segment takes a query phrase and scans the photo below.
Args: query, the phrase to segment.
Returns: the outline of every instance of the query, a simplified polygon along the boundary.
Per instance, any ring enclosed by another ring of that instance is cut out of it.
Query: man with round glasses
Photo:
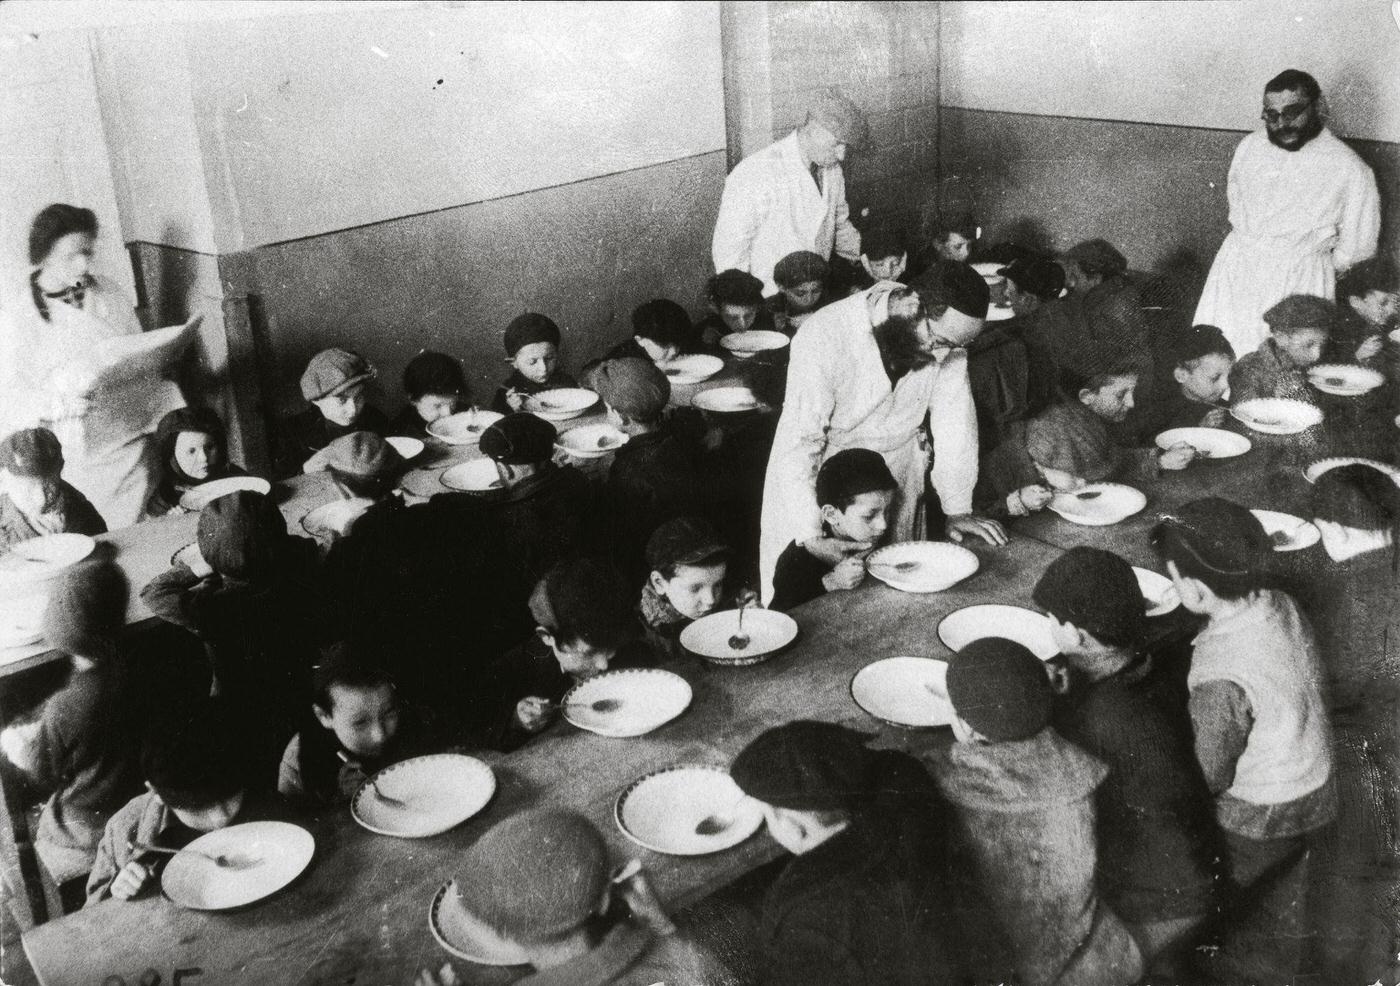
[[[1337,272],[1375,254],[1380,226],[1380,205],[1374,174],[1358,155],[1326,128],[1326,105],[1317,82],[1310,74],[1289,68],[1265,84],[1261,117],[1265,129],[1247,135],[1236,149],[1227,180],[1231,230],[1215,259],[1193,322],[1220,326],[1239,357],[1256,349],[1269,334],[1261,315],[1284,296],[1302,294],[1333,298]]]

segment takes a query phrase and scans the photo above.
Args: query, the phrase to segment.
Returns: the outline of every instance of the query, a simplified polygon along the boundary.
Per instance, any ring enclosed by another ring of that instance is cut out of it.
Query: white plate
[[[789,644],[797,637],[797,623],[787,614],[751,606],[744,610],[743,633],[749,636],[748,646],[738,650],[729,646],[729,639],[739,632],[739,610],[729,610],[710,614],[691,623],[680,632],[680,642],[687,650],[712,663],[738,665],[758,663]]]
[[[426,430],[428,434],[450,445],[475,445],[479,443],[481,433],[488,427],[501,419],[503,415],[494,411],[477,409],[464,411],[439,419],[428,424]]]
[[[313,509],[303,516],[300,523],[303,529],[315,538],[328,538],[344,535],[353,523],[373,505],[373,501],[362,498],[334,500]]]
[[[1195,449],[1199,459],[1219,459],[1235,457],[1247,452],[1253,447],[1249,439],[1236,433],[1222,429],[1198,427],[1181,427],[1167,430],[1157,435],[1155,440],[1158,447],[1164,450],[1183,443]]]
[[[186,565],[196,577],[203,578],[213,573],[213,569],[202,556],[199,550],[197,542],[192,542],[182,547],[171,556],[170,562],[172,566],[180,564]]]
[[[425,443],[420,439],[404,436],[394,436],[385,439],[386,443],[393,447],[405,460],[411,460],[420,454],[425,449]]]
[[[1041,660],[1047,660],[1057,655],[1060,651],[1053,638],[1049,620],[1044,615],[1023,607],[999,604],[981,604],[963,608],[950,614],[941,621],[937,629],[940,640],[951,650],[958,651],[973,641],[989,637],[998,637],[1013,640],[1027,647]]]
[[[494,461],[484,458],[467,461],[446,469],[441,475],[440,479],[444,486],[456,490],[479,493],[505,488],[506,484],[500,477]]]
[[[17,543],[0,558],[0,580],[8,582],[38,582],[54,579],[66,569],[88,557],[95,549],[95,539],[85,535],[74,533],[58,533],[35,538]]]
[[[429,910],[429,927],[438,944],[452,955],[481,965],[497,967],[525,965],[530,961],[521,948],[505,940],[485,923],[472,915],[462,906],[453,880],[438,888],[432,899]]]
[[[965,547],[945,542],[911,541],[885,546],[871,553],[867,559],[867,569],[871,575],[898,590],[911,593],[928,593],[942,591],[960,582],[977,571],[980,563],[977,555]],[[915,567],[906,571],[895,571],[896,565],[913,563]]]
[[[770,351],[786,348],[790,343],[789,337],[780,332],[769,330],[749,330],[725,335],[720,340],[720,345],[737,358],[749,358],[761,352]]]
[[[1146,603],[1146,616],[1151,617],[1162,616],[1178,608],[1181,602],[1174,586],[1169,578],[1153,571],[1133,566],[1133,570]]]
[[[43,616],[48,598],[42,592],[14,596],[7,594],[0,601],[0,649],[24,647],[37,643],[43,639]]]
[[[191,488],[181,495],[179,506],[188,511],[198,511],[213,500],[229,494],[243,490],[265,495],[271,491],[271,485],[268,480],[255,476],[231,476],[225,478],[204,483]]]
[[[366,781],[356,792],[351,802],[352,817],[366,829],[380,834],[406,838],[424,838],[445,832],[481,811],[491,799],[496,789],[494,773],[484,761],[460,754],[444,753],[409,759],[385,768]],[[406,805],[392,804],[376,794],[375,786],[382,795],[404,801]]]
[[[314,856],[315,841],[311,833],[298,826],[283,822],[263,821],[238,824],[204,834],[184,848],[194,851],[177,853],[169,862],[162,873],[161,885],[165,895],[178,905],[197,910],[222,910],[245,906],[271,895],[289,884],[301,874]],[[237,860],[258,860],[257,865],[242,869],[221,868],[216,863],[192,852],[204,853],[212,856],[225,855]]]
[[[1311,546],[1320,540],[1320,531],[1312,522],[1286,513],[1251,508],[1251,513],[1258,519],[1273,543],[1274,551],[1281,552],[1301,550]]]
[[[1318,390],[1334,396],[1359,396],[1380,387],[1384,382],[1384,375],[1379,371],[1358,365],[1336,364],[1317,364],[1308,370],[1309,381]]]
[[[614,452],[629,442],[629,436],[607,423],[598,423],[573,428],[558,435],[554,446],[574,457],[584,459],[598,458]]]
[[[607,737],[636,737],[650,732],[679,716],[692,702],[692,688],[686,680],[673,672],[657,669],[620,669],[599,674],[572,687],[562,701],[563,717],[576,727]],[[619,704],[611,711],[595,711],[589,706],[601,700],[614,700]]]
[[[853,676],[850,685],[851,696],[857,705],[870,715],[888,724],[911,728],[928,728],[952,724],[953,710],[947,696],[946,685],[947,662],[928,658],[901,656],[878,661],[864,667]]]
[[[658,365],[671,383],[684,385],[698,383],[713,377],[723,369],[723,360],[716,356],[705,354],[692,354],[680,356],[666,363]]]
[[[980,262],[969,265],[989,283],[993,283],[993,280],[998,281],[1004,280],[1004,276],[998,273],[1008,265],[995,262]]]
[[[759,409],[761,405],[751,390],[745,387],[719,387],[699,392],[692,399],[692,404],[699,409],[715,412],[745,412]]]
[[[1086,526],[1106,526],[1115,524],[1139,512],[1145,507],[1147,500],[1145,494],[1135,488],[1115,483],[1092,483],[1073,491],[1055,493],[1049,504],[1050,509],[1066,520]],[[1099,496],[1087,499],[1079,496],[1088,492],[1099,492]]]
[[[1323,411],[1314,405],[1302,401],[1285,398],[1254,398],[1231,406],[1230,415],[1252,429],[1262,433],[1282,435],[1299,433],[1322,422]]]
[[[994,322],[1012,319],[1015,314],[1012,308],[1008,305],[1005,306],[993,304],[989,306],[985,321],[990,322]],[[1003,279],[997,278],[998,282]]]
[[[1322,474],[1334,468],[1349,465],[1364,465],[1375,469],[1389,476],[1400,485],[1400,469],[1378,460],[1358,457],[1332,457],[1318,460],[1307,466],[1304,471],[1304,477],[1310,483],[1315,483]]]
[[[631,784],[618,796],[613,817],[623,834],[643,847],[666,854],[688,856],[708,854],[730,848],[746,840],[762,825],[763,817],[758,803],[745,795],[724,769],[706,766],[677,766],[660,770],[644,776]],[[708,817],[733,821],[714,835],[701,835],[695,832],[696,825]]]
[[[598,396],[594,391],[581,388],[559,388],[538,393],[527,398],[522,409],[545,420],[553,422],[573,419],[581,415],[598,401]]]

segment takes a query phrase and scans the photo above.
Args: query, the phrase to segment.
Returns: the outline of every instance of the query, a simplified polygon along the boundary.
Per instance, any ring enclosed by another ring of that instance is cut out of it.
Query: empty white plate
[[[1323,411],[1314,405],[1302,401],[1286,398],[1255,398],[1232,405],[1230,412],[1232,417],[1254,430],[1268,434],[1297,434],[1322,422]]]
[[[189,489],[180,497],[179,506],[186,510],[197,512],[214,499],[243,490],[265,495],[271,491],[271,485],[268,480],[255,476],[232,476],[204,483]]]
[[[694,621],[681,631],[680,642],[687,650],[712,663],[738,665],[759,663],[796,639],[798,628],[796,622],[787,614],[756,607],[747,607],[744,612],[742,632],[749,640],[741,647],[731,647],[730,640],[740,633],[738,610],[729,610],[711,614]]]
[[[564,718],[577,727],[600,735],[612,737],[634,737],[649,733],[679,716],[692,702],[692,688],[686,680],[673,672],[657,669],[622,669],[602,673],[574,686],[564,697],[562,707]],[[593,709],[594,704],[612,703],[611,708]]]
[[[444,470],[440,478],[444,486],[456,490],[479,493],[506,488],[506,482],[500,478],[494,461],[485,458],[467,461]]]
[[[346,534],[355,521],[373,505],[373,501],[363,498],[334,500],[313,509],[303,516],[301,523],[302,529],[315,538],[328,539]]]
[[[783,333],[771,330],[748,330],[725,335],[720,340],[721,346],[738,358],[749,358],[761,352],[786,348],[790,342],[789,338]]]
[[[989,637],[998,637],[1013,640],[1027,647],[1040,659],[1047,660],[1060,652],[1053,638],[1048,617],[1024,607],[999,604],[982,604],[963,608],[950,614],[941,621],[937,630],[940,640],[951,650],[958,651],[973,641]]]
[[[1301,550],[1317,543],[1320,539],[1320,531],[1312,522],[1286,513],[1251,508],[1251,513],[1258,519],[1271,539],[1275,551],[1283,552]]]
[[[598,396],[594,391],[582,388],[558,388],[534,394],[526,399],[523,409],[548,421],[560,421],[572,419],[581,415],[598,401]]]
[[[607,423],[599,423],[573,428],[558,435],[554,446],[566,452],[571,456],[584,459],[597,458],[614,452],[629,441],[629,436]]]
[[[1387,475],[1400,485],[1400,469],[1378,460],[1358,457],[1331,457],[1315,461],[1304,469],[1304,478],[1311,483],[1315,483],[1318,477],[1324,473],[1338,467],[1350,465],[1364,465],[1375,469]]]
[[[672,384],[692,384],[701,382],[714,376],[724,368],[723,360],[716,356],[705,354],[692,354],[680,356],[666,363],[658,364]]]
[[[409,759],[385,768],[367,780],[356,792],[351,802],[351,814],[358,823],[372,832],[405,838],[424,838],[445,832],[481,811],[495,794],[496,780],[490,767],[476,758],[460,754],[444,753]]]
[[[94,538],[76,533],[57,533],[17,543],[0,558],[0,579],[9,582],[38,582],[55,578],[66,569],[88,557],[95,548]]]
[[[718,387],[696,393],[691,402],[697,408],[714,412],[743,412],[755,410],[761,406],[755,395],[747,387]]]
[[[617,798],[614,814],[619,829],[631,840],[654,851],[674,855],[703,855],[727,849],[744,841],[762,825],[763,817],[759,805],[744,794],[723,768],[696,765],[670,767],[646,775],[629,785]],[[694,830],[707,817],[727,823],[712,835],[701,835]]]
[[[166,896],[180,906],[200,910],[222,910],[244,906],[269,896],[294,881],[312,860],[316,843],[311,833],[298,826],[279,821],[261,821],[235,825],[203,834],[170,859],[162,874],[161,885]],[[221,867],[215,862],[195,852],[215,857],[223,855],[240,865],[235,868]]]
[[[1169,578],[1153,571],[1133,566],[1133,570],[1146,604],[1146,616],[1157,617],[1173,611],[1180,606],[1180,599],[1173,584]]]
[[[429,910],[429,927],[436,941],[452,955],[481,965],[498,967],[524,965],[529,963],[528,955],[518,946],[505,940],[487,924],[474,916],[461,904],[455,881],[450,881],[437,889],[432,899]]]
[[[428,434],[450,445],[475,445],[479,443],[481,434],[487,427],[504,417],[500,413],[488,410],[472,409],[439,419],[429,424],[426,429]]]
[[[910,541],[881,547],[869,555],[866,563],[869,574],[898,590],[911,593],[927,593],[941,591],[961,581],[977,571],[980,563],[976,554],[964,547],[946,542]]]
[[[420,454],[425,449],[425,443],[420,439],[404,436],[395,436],[384,439],[392,447],[406,460],[411,460]]]
[[[1141,511],[1146,505],[1146,496],[1135,488],[1115,483],[1092,483],[1074,491],[1056,492],[1049,503],[1049,508],[1063,518],[1074,523],[1089,526],[1106,526],[1115,524]]]
[[[42,623],[47,597],[41,593],[32,593],[21,595],[11,595],[7,593],[0,600],[0,649],[24,647],[37,643],[43,639]]]
[[[200,553],[197,542],[187,544],[174,553],[170,560],[171,565],[183,564],[187,566],[195,576],[202,578],[212,574],[213,570]]]
[[[1198,459],[1218,459],[1235,457],[1250,451],[1252,444],[1249,439],[1234,432],[1222,429],[1199,427],[1183,427],[1166,430],[1155,437],[1157,447],[1166,450],[1180,444],[1188,445],[1195,449]]]
[[[928,658],[901,656],[877,661],[863,668],[854,675],[850,684],[850,692],[857,705],[870,715],[892,725],[913,728],[928,728],[952,724],[953,711],[947,695],[946,684],[947,662]]]
[[[1384,375],[1376,370],[1358,365],[1336,364],[1319,364],[1308,369],[1308,377],[1311,384],[1322,392],[1336,396],[1358,396],[1380,387],[1384,382]]]

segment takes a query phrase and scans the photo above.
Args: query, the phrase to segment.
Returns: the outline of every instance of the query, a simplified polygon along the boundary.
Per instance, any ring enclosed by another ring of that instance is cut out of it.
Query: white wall
[[[1400,142],[1400,32],[1387,0],[1173,0],[1169,2],[979,2],[943,3],[942,105],[973,109],[1242,130],[1257,128],[1263,84],[1284,68],[1299,68],[1317,77],[1331,103],[1334,130],[1347,137]]]

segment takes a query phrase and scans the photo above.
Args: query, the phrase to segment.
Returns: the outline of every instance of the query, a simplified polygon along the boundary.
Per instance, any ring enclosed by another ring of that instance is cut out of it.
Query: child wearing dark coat
[[[174,410],[165,415],[157,427],[156,444],[161,470],[160,482],[149,498],[146,510],[148,515],[156,517],[180,510],[180,500],[184,493],[201,484],[228,477],[246,475],[246,470],[229,460],[226,427],[212,409],[187,407]]]
[[[371,432],[382,436],[390,433],[390,422],[382,411],[367,402],[368,386],[377,374],[376,368],[358,353],[333,347],[317,353],[309,362],[300,380],[301,395],[312,406],[282,422],[274,441],[274,476],[282,479],[317,467],[306,465],[315,455],[337,438],[356,432]]]
[[[1235,357],[1233,349],[1221,330],[1215,326],[1200,324],[1192,327],[1173,343],[1169,350],[1170,376],[1162,375],[1149,403],[1138,420],[1140,442],[1150,445],[1158,434],[1169,429],[1188,427],[1218,428],[1224,423],[1228,412],[1224,399]]]
[[[527,397],[549,390],[576,387],[575,379],[561,370],[558,365],[562,335],[557,323],[542,314],[527,312],[513,319],[504,330],[503,339],[507,363],[513,370],[498,390],[491,407],[502,415],[523,409]]]
[[[1257,350],[1242,357],[1236,362],[1229,376],[1231,404],[1255,398],[1285,398],[1315,403],[1316,399],[1308,383],[1307,369],[1319,362],[1331,336],[1337,317],[1337,306],[1323,298],[1306,295],[1289,295],[1262,314],[1271,334]]]
[[[468,398],[468,389],[460,362],[446,354],[425,350],[414,357],[406,366],[403,375],[403,387],[408,403],[393,420],[391,434],[422,439],[427,436],[427,426],[464,409]]]
[[[647,641],[656,653],[675,659],[684,658],[685,652],[679,640],[680,634],[690,623],[720,609],[725,600],[730,550],[719,538],[711,524],[699,518],[680,517],[659,526],[648,541],[646,555],[649,574],[643,587],[638,608]],[[752,590],[742,589],[731,600],[736,605],[747,605],[756,599]]]
[[[14,432],[0,441],[0,553],[18,543],[50,534],[69,532],[90,535],[106,533],[106,522],[82,493],[61,478],[64,462],[61,444],[52,432],[43,427]]]

